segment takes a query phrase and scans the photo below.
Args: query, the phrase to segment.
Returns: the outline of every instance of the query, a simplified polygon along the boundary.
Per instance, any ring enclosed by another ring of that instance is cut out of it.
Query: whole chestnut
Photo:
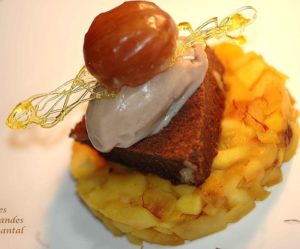
[[[149,80],[168,67],[170,59],[175,51],[178,32],[176,24],[170,16],[153,3],[144,1],[129,1],[107,12],[102,13],[95,18],[85,36],[83,49],[85,62],[87,68],[92,75],[109,89],[118,90],[124,85],[133,86],[138,86]]]

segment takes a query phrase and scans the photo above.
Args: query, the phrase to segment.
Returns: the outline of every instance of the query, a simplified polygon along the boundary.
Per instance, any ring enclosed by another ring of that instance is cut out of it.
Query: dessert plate
[[[72,141],[68,138],[69,129],[80,119],[84,109],[80,107],[53,129],[45,130],[35,127],[29,130],[11,131],[4,124],[6,117],[17,102],[36,93],[48,91],[73,77],[83,64],[82,46],[84,35],[94,17],[101,12],[112,8],[123,2],[115,0],[66,1],[10,0],[0,0],[1,59],[0,64],[1,71],[0,152],[0,232],[4,228],[9,229],[10,233],[0,233],[0,248],[15,249],[40,249],[44,248],[55,249],[69,248],[76,249],[97,249],[139,248],[129,243],[125,238],[114,238],[89,211],[79,199],[75,191],[75,183],[68,172]],[[195,26],[214,16],[224,17],[239,7],[252,4],[258,11],[258,18],[246,31],[247,38],[246,50],[253,50],[264,55],[265,60],[289,76],[288,87],[298,103],[297,106],[300,110],[300,77],[299,72],[300,62],[300,22],[299,17],[300,1],[286,0],[284,4],[273,1],[266,1],[184,0],[171,1],[152,0],[163,9],[170,13],[177,22],[188,21]],[[271,194],[265,201],[257,203],[257,207],[249,214],[238,222],[229,226],[223,231],[195,241],[176,247],[182,249],[194,249],[198,248],[213,249],[280,249],[284,248],[298,249],[300,244],[300,192],[300,149],[293,159],[283,166],[284,178],[282,183],[271,188]],[[145,243],[144,248],[170,248]]]

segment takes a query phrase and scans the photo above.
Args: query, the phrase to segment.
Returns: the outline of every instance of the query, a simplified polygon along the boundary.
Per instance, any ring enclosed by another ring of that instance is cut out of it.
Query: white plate
[[[82,116],[79,109],[63,123],[50,130],[34,129],[23,131],[11,131],[4,125],[4,121],[9,112],[17,102],[33,94],[50,90],[73,77],[83,64],[82,47],[84,35],[92,20],[97,14],[121,3],[121,1],[91,0],[87,1],[78,0],[53,1],[28,0],[0,0],[0,66],[1,74],[0,123],[1,127],[0,134],[0,209],[5,207],[6,213],[0,213],[0,218],[12,218],[16,216],[23,219],[23,223],[0,224],[0,228],[24,227],[24,234],[0,234],[0,248],[11,249],[35,249],[44,248],[57,249],[136,248],[123,238],[114,238],[91,214],[80,201],[75,192],[74,183],[68,172],[71,141],[67,136],[69,128]],[[300,2],[295,0],[276,1],[180,0],[175,1],[157,0],[158,4],[172,15],[176,21],[189,21],[196,25],[213,16],[224,16],[241,6],[251,4],[258,9],[258,20],[247,30],[248,40],[246,48],[262,53],[268,62],[290,76],[288,86],[293,94],[300,103],[300,78],[299,74],[300,42],[300,22],[299,16]],[[253,249],[260,248],[267,249],[300,249],[300,223],[283,222],[287,219],[300,219],[300,166],[300,155],[299,151],[292,161],[283,166],[284,172],[284,179],[282,183],[272,188],[272,194],[267,200],[258,203],[254,211],[237,223],[230,225],[226,230],[199,240],[177,247],[187,249],[203,248],[208,249]],[[160,248],[160,246],[146,244],[144,248]]]

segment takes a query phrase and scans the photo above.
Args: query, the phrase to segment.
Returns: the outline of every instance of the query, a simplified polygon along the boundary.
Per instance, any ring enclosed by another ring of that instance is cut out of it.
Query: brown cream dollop
[[[146,137],[156,133],[166,126],[175,115],[201,84],[206,74],[208,66],[208,61],[204,48],[199,45],[190,49],[184,56],[179,58],[174,66],[156,76],[142,85],[135,87],[123,86],[115,98],[111,99],[92,100],[89,104],[86,116],[86,123],[89,138],[95,148],[102,152],[108,152],[115,147],[127,148]]]

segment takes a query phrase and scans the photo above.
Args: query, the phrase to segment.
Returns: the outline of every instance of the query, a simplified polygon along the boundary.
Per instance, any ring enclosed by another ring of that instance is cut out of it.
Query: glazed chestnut
[[[99,14],[94,20],[85,36],[83,52],[86,66],[89,71],[96,79],[104,84],[108,89],[119,90],[123,85],[136,86],[143,84],[168,67],[170,59],[175,51],[178,32],[176,24],[170,16],[153,3],[144,1],[129,1],[107,12]]]

